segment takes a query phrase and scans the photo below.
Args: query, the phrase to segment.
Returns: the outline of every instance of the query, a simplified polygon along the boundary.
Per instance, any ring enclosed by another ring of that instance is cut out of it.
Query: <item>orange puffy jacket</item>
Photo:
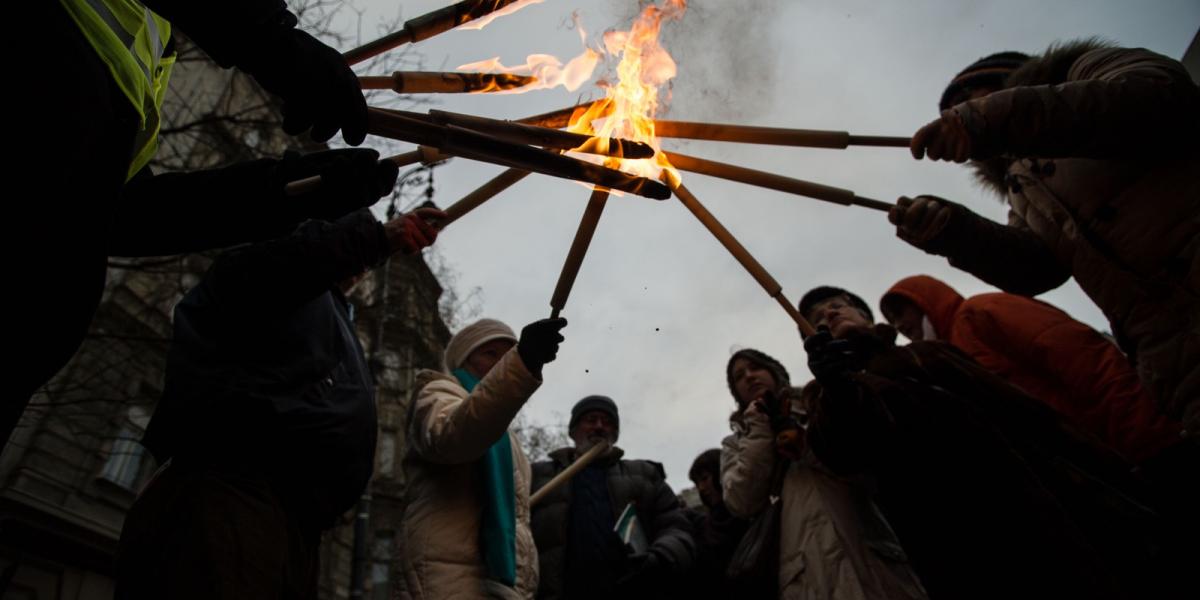
[[[1045,302],[1007,293],[986,293],[966,299],[942,281],[922,274],[898,281],[883,297],[881,303],[893,296],[909,300],[925,313],[939,338],[966,352],[984,367],[1040,399],[1130,459],[1139,462],[1180,441],[1181,425],[1157,413],[1153,396],[1142,387],[1136,372],[1116,345],[1095,330]]]

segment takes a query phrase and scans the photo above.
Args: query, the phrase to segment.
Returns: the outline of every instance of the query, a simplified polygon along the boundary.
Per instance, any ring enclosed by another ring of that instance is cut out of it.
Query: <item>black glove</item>
[[[559,345],[565,339],[559,331],[568,324],[565,318],[554,318],[540,320],[525,326],[522,331],[517,347],[518,352],[527,369],[532,373],[540,377],[542,366],[547,363],[552,362],[556,357]]]
[[[856,345],[850,339],[834,339],[827,327],[821,326],[816,333],[805,340],[804,347],[807,353],[809,368],[816,380],[826,387],[833,387],[845,384],[849,379],[849,375],[861,369],[861,358],[856,350]]]
[[[367,105],[357,78],[340,53],[303,31],[295,29],[296,18],[285,10],[276,23],[263,27],[255,44],[238,63],[239,67],[253,76],[263,88],[283,99],[283,130],[293,136],[311,128],[311,139],[322,142],[331,138],[338,129],[342,130],[343,139],[350,145],[360,145],[365,138],[367,125]]]
[[[288,204],[296,210],[299,219],[312,218],[331,221],[360,208],[368,207],[393,190],[398,173],[398,166],[391,161],[379,161],[379,153],[372,149],[340,149],[303,154],[287,152],[276,167],[276,175],[281,186],[293,181],[319,175],[323,180],[313,191],[287,200]]]

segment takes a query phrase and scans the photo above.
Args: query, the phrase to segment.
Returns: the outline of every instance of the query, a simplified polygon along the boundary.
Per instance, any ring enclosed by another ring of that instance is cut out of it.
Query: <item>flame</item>
[[[686,9],[686,0],[665,0],[661,6],[652,3],[644,8],[629,31],[608,31],[603,37],[605,52],[611,56],[620,56],[620,61],[616,69],[617,81],[606,85],[606,97],[572,117],[569,130],[594,136],[604,145],[611,138],[622,138],[649,144],[657,150],[662,149],[655,133],[654,117],[659,107],[659,90],[677,73],[676,62],[657,40],[664,21],[681,19]],[[659,179],[664,168],[679,176],[660,151],[655,158],[635,160],[608,158],[603,160],[606,165],[635,175]],[[588,159],[588,155],[578,155],[577,158]]]
[[[481,30],[493,21],[499,18],[516,12],[530,5],[537,4],[544,2],[546,0],[518,0],[501,9],[469,22],[460,25],[455,29],[466,30]]]
[[[528,55],[525,64],[508,67],[503,64],[498,57],[459,66],[456,70],[512,74],[533,76],[537,80],[527,85],[501,91],[488,91],[501,94],[508,93],[517,94],[540,89],[549,89],[561,85],[569,91],[575,91],[590,79],[601,58],[600,53],[588,47],[586,33],[576,12],[573,17],[576,28],[579,32],[584,50],[565,65],[555,56],[543,54]]]
[[[551,55],[541,54],[528,55],[525,64],[505,67],[498,57],[459,66],[455,70],[532,76],[537,79],[531,84],[511,89],[489,92],[494,94],[521,93],[539,89],[549,89],[560,85],[570,91],[575,91],[590,79],[601,58],[599,53],[587,48],[583,53],[575,57],[565,65],[557,58]]]
[[[538,81],[513,89],[489,92],[494,94],[519,93],[562,86],[573,92],[589,80],[603,57],[619,58],[615,82],[598,81],[607,97],[573,113],[568,130],[594,137],[578,149],[595,146],[605,150],[611,137],[647,143],[657,150],[662,149],[655,134],[654,117],[659,108],[659,89],[677,75],[676,62],[657,40],[664,21],[681,19],[687,7],[687,0],[664,0],[657,4],[651,3],[642,10],[629,31],[608,31],[602,37],[599,50],[588,47],[586,31],[575,14],[574,21],[585,50],[565,65],[554,56],[543,54],[528,55],[525,65],[505,66],[498,57],[459,66],[458,70],[535,76]],[[651,159],[632,159],[608,158],[572,151],[571,156],[648,178],[660,178],[665,169],[678,179],[678,173],[660,151]]]

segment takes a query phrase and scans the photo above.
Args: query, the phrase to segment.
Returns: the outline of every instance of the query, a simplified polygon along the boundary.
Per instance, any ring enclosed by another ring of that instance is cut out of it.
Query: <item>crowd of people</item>
[[[1200,90],[1180,63],[1152,52],[1087,41],[1057,44],[1038,57],[1007,51],[980,59],[955,76],[940,98],[941,115],[913,136],[913,158],[967,162],[1008,201],[1009,223],[992,222],[949,200],[928,196],[901,199],[889,215],[899,238],[1003,290],[967,298],[928,274],[903,277],[878,301],[884,323],[858,294],[829,284],[810,289],[797,308],[818,330],[802,340],[811,379],[797,387],[779,360],[748,347],[729,356],[725,375],[733,401],[729,436],[698,456],[689,473],[702,505],[686,508],[670,487],[661,463],[624,456],[619,405],[604,394],[579,399],[566,427],[573,444],[531,464],[511,427],[564,340],[565,319],[539,320],[516,331],[488,318],[458,330],[446,347],[444,370],[419,372],[407,409],[403,468],[407,503],[399,537],[399,598],[783,598],[787,599],[1182,598],[1195,593],[1200,465],[1200,107]],[[8,435],[29,397],[77,348],[103,283],[104,259],[231,246],[176,307],[164,392],[143,443],[163,465],[142,491],[124,523],[116,571],[118,598],[315,598],[320,535],[353,505],[371,476],[377,427],[374,387],[345,294],[364,272],[397,253],[413,254],[435,242],[441,212],[427,207],[382,223],[362,208],[389,192],[398,171],[372,151],[353,149],[156,177],[144,166],[171,60],[170,22],[184,29],[218,64],[243,68],[285,101],[285,128],[324,140],[340,129],[350,145],[364,140],[366,111],[353,74],[338,54],[295,28],[296,19],[279,0],[238,3],[240,31],[230,34],[223,10],[167,0],[144,0],[144,14],[117,2],[70,0],[38,8],[63,41],[53,49],[91,95],[57,95],[39,108],[71,135],[94,192],[43,202],[21,221],[34,238],[24,282],[56,289],[69,306],[36,303],[18,309],[39,331],[18,330],[18,394],[5,399],[3,432]],[[1109,319],[1112,338],[1033,297],[1073,278]],[[281,210],[284,183],[320,173],[325,184]],[[585,454],[591,461],[561,482]]]

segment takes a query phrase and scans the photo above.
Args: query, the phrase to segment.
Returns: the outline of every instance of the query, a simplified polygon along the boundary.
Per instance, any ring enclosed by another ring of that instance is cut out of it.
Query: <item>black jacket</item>
[[[226,68],[243,65],[259,44],[268,43],[272,35],[280,29],[289,29],[295,26],[298,19],[288,10],[284,0],[211,0],[204,2],[196,2],[185,0],[142,0],[145,5],[168,20],[177,28],[194,40],[219,65]]]
[[[685,510],[685,514],[692,524],[697,550],[695,565],[685,587],[690,590],[687,596],[690,600],[747,598],[745,590],[737,591],[725,576],[733,555],[751,522],[732,515],[722,504],[713,509],[691,508]]]
[[[828,468],[844,476],[867,476],[876,488],[875,500],[897,534],[921,580],[932,598],[1121,598],[1142,596],[1131,591],[1141,587],[1148,597],[1167,598],[1147,585],[1160,583],[1155,560],[1157,520],[1128,495],[1142,492],[1139,482],[1128,477],[1128,465],[1074,430],[1060,415],[985,369],[954,347],[939,341],[916,342],[904,347],[895,346],[895,329],[877,325],[874,331],[851,338],[864,368],[826,385],[812,381],[803,389],[811,415],[808,439],[815,453]]]
[[[620,460],[623,451],[615,449],[592,464],[606,468],[610,500],[614,521],[630,502],[634,503],[638,519],[645,528],[651,545],[650,551],[676,575],[685,574],[692,566],[696,548],[690,525],[675,495],[665,480],[665,473],[660,463],[641,460]],[[538,598],[555,599],[567,597],[567,567],[568,523],[571,500],[570,485],[564,485],[552,492],[532,510],[531,525],[539,556],[540,578]],[[532,491],[537,490],[573,462],[577,455],[575,448],[562,448],[550,454],[551,460],[534,463],[532,467]],[[596,589],[614,585],[613,581],[572,582],[572,586],[580,584]]]
[[[372,472],[376,427],[373,383],[349,315],[350,307],[335,284],[382,261],[389,253],[382,226],[364,210],[332,223],[310,221],[289,237],[235,249],[221,256],[199,285],[188,293],[175,310],[175,338],[169,354],[163,397],[143,441],[160,462],[172,457],[183,464],[200,463],[268,477],[293,509],[322,527],[353,505]]]

